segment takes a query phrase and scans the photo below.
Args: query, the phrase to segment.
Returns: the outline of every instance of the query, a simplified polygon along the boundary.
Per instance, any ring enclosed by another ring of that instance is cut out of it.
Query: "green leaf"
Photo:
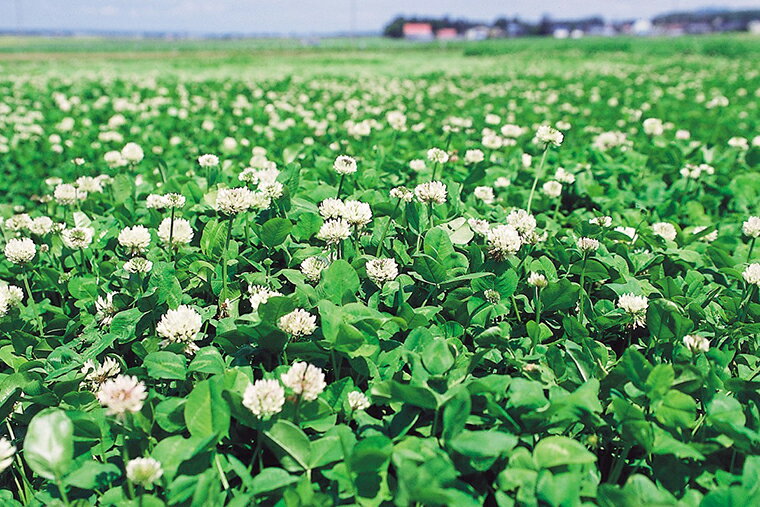
[[[105,487],[112,483],[116,479],[121,476],[122,472],[118,467],[110,463],[101,463],[94,461],[87,461],[65,477],[64,484],[87,490],[98,489]]]
[[[186,357],[167,351],[158,351],[148,354],[144,359],[143,364],[151,377],[157,379],[184,380],[186,377]]]
[[[693,426],[696,416],[697,405],[694,399],[688,395],[676,390],[669,390],[655,410],[655,415],[660,422],[667,427],[683,429]]]
[[[257,473],[253,478],[251,484],[251,493],[255,495],[266,493],[285,487],[298,481],[298,477],[291,475],[283,469],[271,467],[265,468]]]
[[[540,298],[543,312],[560,311],[568,310],[575,307],[578,300],[580,290],[580,286],[566,279],[562,279],[555,283],[550,283],[540,291]]]
[[[215,435],[219,438],[226,436],[229,430],[230,422],[230,408],[222,396],[222,377],[214,377],[197,383],[189,395],[184,410],[185,419],[190,435],[204,437]]]
[[[72,422],[64,411],[55,408],[44,410],[36,415],[29,424],[23,447],[25,460],[31,469],[39,475],[49,480],[63,477],[71,468],[73,464],[74,443],[73,439],[74,429]]]
[[[338,305],[346,303],[355,300],[355,295],[360,286],[359,279],[355,269],[347,262],[341,259],[334,262],[326,269],[322,272],[321,279],[317,287],[322,298],[327,299]]]
[[[208,257],[214,259],[220,259],[224,253],[224,248],[227,230],[226,222],[213,219],[205,224],[200,241],[200,247],[202,252]]]
[[[269,248],[272,248],[283,243],[289,234],[293,226],[289,220],[280,217],[276,217],[270,219],[261,226],[261,230],[259,236],[263,244]]]
[[[273,452],[279,456],[286,470],[296,471],[300,470],[307,470],[309,467],[311,448],[310,441],[304,432],[290,421],[281,419],[276,421],[270,428],[264,431]]]
[[[453,449],[459,453],[473,458],[496,457],[505,454],[514,448],[518,441],[517,436],[496,430],[480,431],[474,431],[464,430],[451,440],[450,444]]]
[[[444,440],[449,440],[458,435],[465,427],[466,423],[471,411],[471,397],[469,391],[463,386],[454,387],[454,393],[444,405],[443,416],[443,435]]]
[[[534,461],[537,467],[542,468],[550,468],[567,465],[581,465],[594,463],[597,458],[580,443],[570,438],[561,436],[552,436],[545,438],[538,442],[533,452]]]
[[[427,344],[422,351],[421,358],[424,366],[427,371],[433,375],[442,375],[448,371],[454,365],[455,359],[450,347],[444,339],[439,338],[435,338]]]
[[[226,370],[226,365],[220,351],[214,347],[210,346],[199,349],[188,367],[188,371],[212,374],[217,374],[222,373]]]

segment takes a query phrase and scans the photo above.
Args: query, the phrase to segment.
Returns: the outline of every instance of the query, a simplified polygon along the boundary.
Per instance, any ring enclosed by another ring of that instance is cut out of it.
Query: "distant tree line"
[[[677,12],[660,15],[653,18],[652,20],[653,24],[690,23],[724,24],[729,23],[742,25],[745,30],[750,21],[760,20],[760,9],[752,9],[750,10],[733,11],[715,10],[710,10],[686,12]]]

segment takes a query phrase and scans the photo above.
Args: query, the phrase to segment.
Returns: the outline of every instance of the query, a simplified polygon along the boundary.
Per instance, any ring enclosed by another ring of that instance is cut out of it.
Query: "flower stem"
[[[175,214],[175,209],[173,206],[171,209],[170,221],[169,240],[170,262],[173,262],[174,258],[173,232],[173,225]]]
[[[337,195],[336,198],[340,199],[340,197],[342,190],[344,182],[345,176],[345,174],[341,174],[337,191]]]
[[[544,150],[542,156],[538,170],[536,172],[535,176],[529,197],[526,211],[530,214],[532,203],[537,185],[539,179],[542,175],[545,161],[549,146],[547,145]]]
[[[228,220],[227,232],[223,257],[223,271],[222,275],[223,281],[223,287],[222,298],[227,298],[228,272],[228,267],[227,265],[228,261],[229,253],[228,253],[231,236],[231,231],[233,222],[233,218],[231,216]]]
[[[30,286],[28,278],[29,276],[26,270],[23,273],[23,280],[24,284],[28,297],[28,303],[32,308],[36,316],[36,321],[39,333],[42,337],[43,331],[44,325],[36,303],[33,296]]]
[[[746,262],[748,262],[751,260],[753,251],[755,244],[757,238],[755,238],[753,237],[751,241],[748,253]]]
[[[401,204],[401,200],[399,199],[393,211],[389,217],[388,223],[386,225],[381,236],[379,244],[376,253],[376,257],[380,257],[382,253],[384,245],[384,241],[386,237],[393,219]]]

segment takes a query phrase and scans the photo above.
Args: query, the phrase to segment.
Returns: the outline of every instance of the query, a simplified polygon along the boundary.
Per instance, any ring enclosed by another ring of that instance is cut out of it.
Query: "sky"
[[[545,13],[558,20],[600,14],[607,19],[647,18],[664,12],[711,7],[742,8],[758,8],[758,0],[540,0],[513,2],[502,0],[0,0],[0,29],[43,29],[121,31],[162,31],[204,34],[242,33],[249,34],[322,34],[351,31],[353,25],[359,32],[379,32],[388,21],[398,14],[463,17],[475,20],[490,21],[501,16],[519,16],[524,19],[537,19]],[[355,23],[352,23],[351,4],[356,6]]]

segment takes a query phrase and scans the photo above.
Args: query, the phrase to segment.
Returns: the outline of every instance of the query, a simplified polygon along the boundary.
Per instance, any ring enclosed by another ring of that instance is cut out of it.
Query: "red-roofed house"
[[[459,35],[455,28],[440,28],[436,33],[436,38],[439,40],[450,40],[457,39]]]
[[[405,39],[412,40],[425,41],[432,40],[434,36],[431,24],[427,23],[405,23],[403,26],[403,34]]]

